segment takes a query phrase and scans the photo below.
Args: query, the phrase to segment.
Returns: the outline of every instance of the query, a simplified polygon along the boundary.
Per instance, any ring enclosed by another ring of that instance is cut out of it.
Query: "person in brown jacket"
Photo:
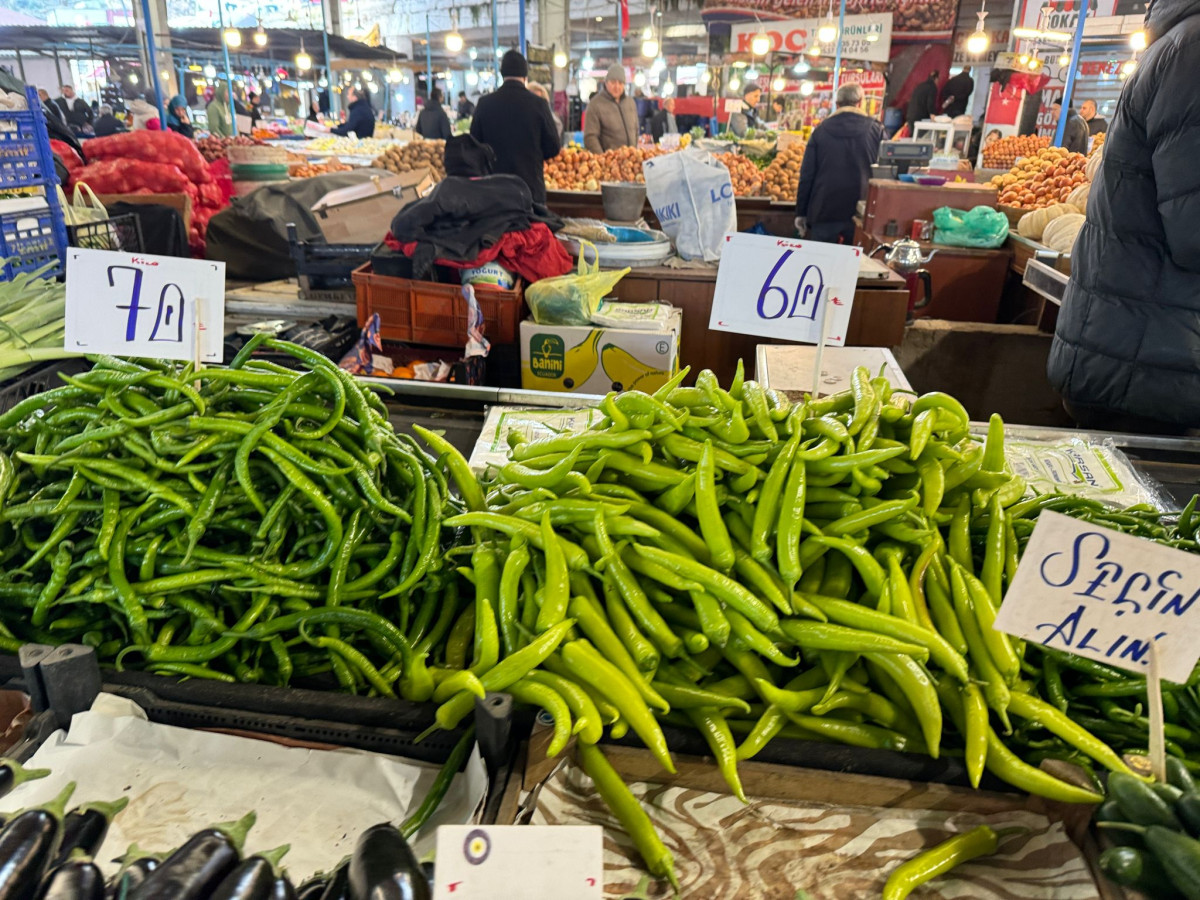
[[[636,145],[639,131],[637,109],[633,99],[625,94],[625,71],[623,66],[614,63],[608,70],[604,84],[592,98],[587,107],[584,137],[585,148],[590,152],[599,153],[613,149]]]

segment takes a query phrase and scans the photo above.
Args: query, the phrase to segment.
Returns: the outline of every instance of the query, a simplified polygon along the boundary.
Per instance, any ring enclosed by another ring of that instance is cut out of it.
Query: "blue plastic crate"
[[[47,179],[39,152],[38,129],[45,135],[45,125],[35,121],[35,114],[27,111],[0,113],[0,188],[6,189],[46,185]]]
[[[54,214],[48,207],[43,209],[0,214],[0,258],[10,260],[0,270],[0,280],[11,280],[16,274],[33,271],[53,262],[61,265],[60,245]]]

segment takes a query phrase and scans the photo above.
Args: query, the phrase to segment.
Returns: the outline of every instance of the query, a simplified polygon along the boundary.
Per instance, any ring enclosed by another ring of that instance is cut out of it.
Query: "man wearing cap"
[[[744,137],[750,128],[759,129],[762,125],[758,114],[757,107],[762,95],[761,89],[755,81],[749,81],[743,89],[743,102],[741,110],[732,114],[729,123],[729,128],[737,137]]]
[[[594,153],[598,153],[617,148],[635,146],[638,138],[638,115],[634,100],[625,93],[625,67],[614,63],[607,72],[604,84],[591,99],[587,108],[584,138],[585,149]]]
[[[544,203],[546,197],[542,162],[557,156],[562,146],[548,102],[526,88],[528,66],[525,57],[516,50],[508,50],[502,58],[500,70],[503,82],[497,90],[479,98],[471,121],[470,134],[480,142],[490,145],[495,154],[494,173],[516,175],[528,185],[535,203]]]

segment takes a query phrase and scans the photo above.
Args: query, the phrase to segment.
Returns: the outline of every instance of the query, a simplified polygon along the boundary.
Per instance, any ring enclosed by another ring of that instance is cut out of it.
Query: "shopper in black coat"
[[[375,125],[375,114],[368,95],[359,93],[353,87],[347,91],[346,97],[349,102],[345,123],[330,130],[332,134],[346,136],[352,132],[360,139],[373,137]]]
[[[1049,382],[1063,395],[1068,409],[1084,427],[1164,432],[1173,427],[1200,427],[1200,166],[1200,104],[1196,100],[1196,80],[1200,67],[1200,0],[1154,0],[1147,11],[1146,28],[1150,44],[1123,89],[1103,149],[1103,161],[1091,186],[1086,221],[1073,248],[1071,276],[1062,303],[1048,365]]]
[[[422,109],[418,115],[415,129],[415,133],[426,139],[435,140],[447,140],[453,135],[449,119],[442,105],[442,93],[440,89],[435,87],[431,91]]]
[[[865,198],[871,166],[877,161],[880,144],[884,137],[882,123],[862,112],[863,90],[859,84],[846,84],[839,88],[836,97],[837,111],[813,130],[802,161],[795,209],[797,231],[815,241],[852,244],[854,239],[854,218],[858,201]]]
[[[481,142],[491,146],[495,154],[494,173],[517,175],[528,185],[534,202],[544,204],[546,197],[543,169],[543,162],[558,155],[561,147],[558,131],[547,102],[526,88],[528,66],[523,54],[510,49],[502,58],[500,71],[504,81],[497,90],[479,99],[471,123],[470,134]]]
[[[930,72],[928,78],[913,89],[908,103],[906,120],[911,138],[913,128],[917,122],[931,119],[937,110],[938,84],[939,72],[935,70]]]
[[[1083,154],[1087,154],[1090,135],[1087,123],[1073,108],[1068,108],[1066,112],[1067,120],[1063,134],[1062,145],[1068,151]],[[1055,99],[1052,103],[1054,114],[1055,127],[1063,114],[1061,99]]]

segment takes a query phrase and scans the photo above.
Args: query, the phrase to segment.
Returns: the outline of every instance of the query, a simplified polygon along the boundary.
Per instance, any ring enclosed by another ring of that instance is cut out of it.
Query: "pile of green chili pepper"
[[[13,652],[24,642],[79,642],[96,647],[102,660],[162,673],[236,681],[287,684],[295,678],[334,677],[342,688],[428,698],[433,689],[410,640],[411,620],[424,615],[427,627],[455,584],[442,576],[442,518],[454,512],[443,471],[413,438],[394,433],[381,400],[327,359],[293,344],[255,339],[229,368],[206,368],[103,358],[88,373],[64,378],[65,385],[26,399],[0,417],[0,647]],[[260,343],[291,354],[310,369],[299,372],[249,358]]]

